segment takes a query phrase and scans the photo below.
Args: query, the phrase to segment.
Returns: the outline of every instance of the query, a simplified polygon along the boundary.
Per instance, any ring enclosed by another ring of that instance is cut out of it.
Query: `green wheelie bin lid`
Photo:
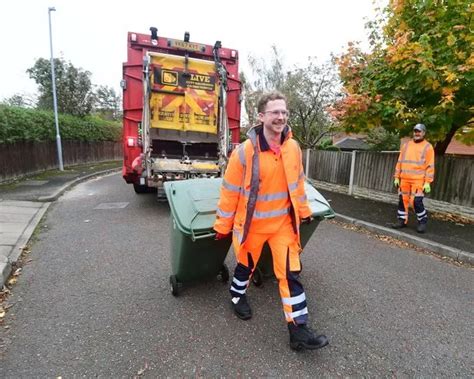
[[[177,226],[182,233],[190,236],[192,240],[212,237],[214,233],[212,228],[214,223],[218,200],[220,195],[221,178],[205,178],[201,179],[192,179],[179,181],[165,182],[164,187],[169,203],[172,214]]]
[[[305,190],[306,194],[312,213],[313,218],[317,218],[321,220],[326,219],[334,218],[335,214],[326,199],[316,190],[311,183],[305,181]]]

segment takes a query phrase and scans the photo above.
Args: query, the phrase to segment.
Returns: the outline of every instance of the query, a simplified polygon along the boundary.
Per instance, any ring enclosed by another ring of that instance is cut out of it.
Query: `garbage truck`
[[[183,40],[159,36],[157,28],[151,26],[149,34],[129,32],[127,39],[127,60],[123,65],[123,77],[121,84],[123,91],[123,162],[122,175],[126,182],[132,184],[136,193],[144,193],[156,188],[159,198],[165,198],[163,184],[168,181],[197,178],[216,178],[223,174],[230,151],[240,142],[240,116],[241,86],[238,69],[238,50],[222,47],[220,40],[211,45],[198,43],[191,40],[189,32],[185,32]]]

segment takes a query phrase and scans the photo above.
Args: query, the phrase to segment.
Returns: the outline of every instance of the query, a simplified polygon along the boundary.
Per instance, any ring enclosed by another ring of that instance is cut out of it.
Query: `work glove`
[[[424,183],[423,187],[423,191],[428,194],[429,192],[430,194],[431,188],[429,183],[428,183]]]
[[[215,240],[221,240],[226,238],[230,235],[228,234],[226,234],[220,233],[216,231]]]
[[[309,216],[310,217],[302,218],[301,220],[301,224],[309,224],[314,220],[313,217]]]
[[[395,187],[396,187],[398,188],[400,184],[400,182],[399,178],[395,178],[393,183]]]

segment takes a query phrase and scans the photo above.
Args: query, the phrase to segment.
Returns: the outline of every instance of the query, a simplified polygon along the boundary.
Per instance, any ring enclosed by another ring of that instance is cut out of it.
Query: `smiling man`
[[[237,262],[230,290],[233,310],[239,319],[248,320],[253,316],[246,294],[250,279],[259,260],[263,245],[266,241],[271,249],[275,274],[278,280],[283,309],[290,335],[290,347],[297,350],[322,348],[329,343],[325,335],[317,335],[307,327],[308,311],[305,292],[299,278],[301,267],[299,255],[301,251],[299,228],[301,222],[310,223],[312,214],[305,193],[301,149],[293,137],[287,122],[289,115],[285,96],[278,92],[272,92],[263,95],[259,100],[257,108],[260,124],[249,130],[247,140],[232,153],[223,181],[214,227],[217,239],[224,238],[233,231],[233,244]]]

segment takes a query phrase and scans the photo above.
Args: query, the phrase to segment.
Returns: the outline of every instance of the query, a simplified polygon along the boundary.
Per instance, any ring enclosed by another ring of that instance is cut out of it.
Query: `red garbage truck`
[[[239,78],[238,64],[239,58],[237,50],[220,46],[222,42],[216,41],[212,46],[191,41],[190,34],[186,31],[182,40],[159,36],[157,28],[152,27],[149,34],[129,32],[127,39],[127,60],[123,65],[123,78],[121,85],[123,92],[123,151],[124,155],[122,174],[126,182],[132,184],[136,193],[144,193],[153,188],[158,188],[158,197],[164,198],[163,183],[167,181],[194,178],[212,178],[221,176],[230,152],[239,142],[240,133],[241,97],[241,84]]]

